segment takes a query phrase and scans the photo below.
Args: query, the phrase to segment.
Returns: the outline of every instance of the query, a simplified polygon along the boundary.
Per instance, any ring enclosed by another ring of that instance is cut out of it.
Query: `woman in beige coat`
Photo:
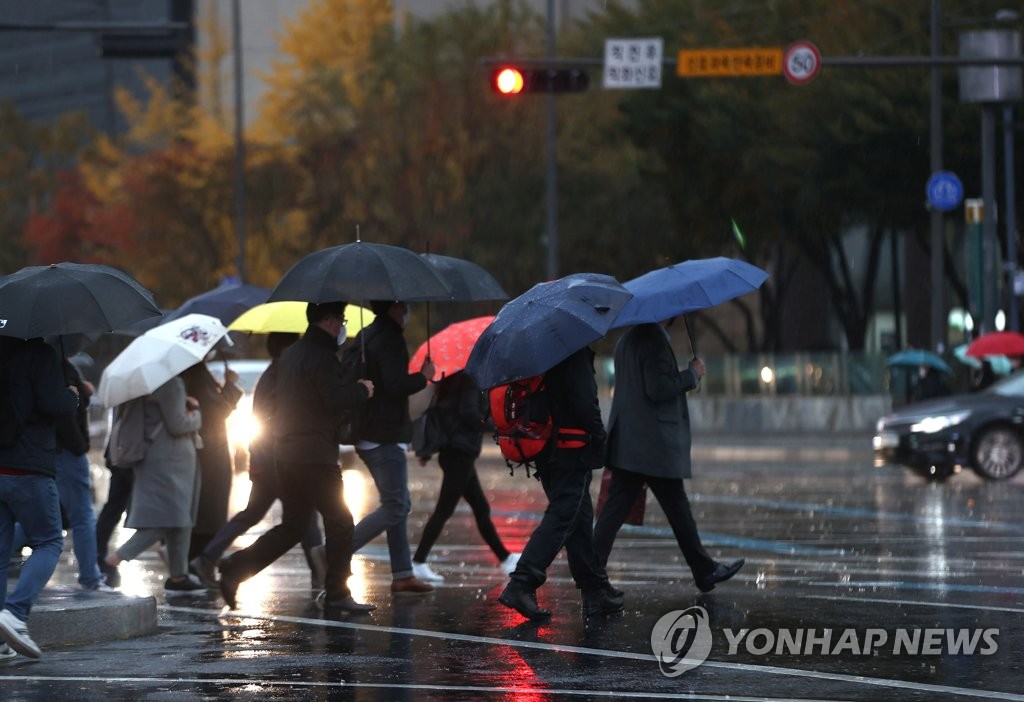
[[[125,526],[137,530],[132,537],[106,559],[113,567],[125,560],[132,560],[161,540],[166,542],[169,576],[164,588],[168,594],[204,591],[204,587],[188,574],[188,551],[191,534],[197,513],[200,475],[197,467],[196,439],[202,420],[197,401],[186,395],[185,382],[179,377],[174,377],[145,399],[145,418],[146,436],[154,437],[148,447],[145,456],[134,468],[135,475],[132,495]]]

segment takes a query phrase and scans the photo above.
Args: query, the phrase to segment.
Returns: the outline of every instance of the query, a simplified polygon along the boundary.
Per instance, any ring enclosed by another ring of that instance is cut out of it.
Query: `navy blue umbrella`
[[[624,287],[634,295],[612,325],[617,328],[644,323],[656,323],[695,311],[709,308],[756,290],[769,277],[767,272],[753,265],[737,259],[718,257],[714,258],[690,260],[655,270],[624,283]]]
[[[516,380],[544,373],[575,352],[604,336],[632,294],[611,276],[589,273],[567,275],[557,280],[538,284],[504,305],[490,325],[484,330],[471,351],[465,370],[481,389],[487,389]]]
[[[196,313],[216,317],[226,326],[252,307],[267,302],[270,292],[267,288],[245,284],[225,284],[187,300],[176,310],[165,317],[161,323],[165,323],[189,314]]]

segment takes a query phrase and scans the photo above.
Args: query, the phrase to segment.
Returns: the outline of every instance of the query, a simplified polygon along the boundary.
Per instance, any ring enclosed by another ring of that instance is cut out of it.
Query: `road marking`
[[[276,621],[304,625],[350,629],[367,632],[396,634],[516,648],[523,648],[631,660],[657,664],[657,658],[652,654],[648,654],[557,644],[514,640],[492,637],[426,630],[289,616],[253,614],[233,611],[215,611],[197,608],[162,606],[160,610],[206,617]],[[1024,695],[993,691],[845,674],[802,669],[708,660],[702,666],[737,671],[824,680],[853,684],[992,699],[1024,701]],[[590,691],[577,691],[566,694],[603,694]],[[619,691],[608,691],[609,695],[620,696]]]

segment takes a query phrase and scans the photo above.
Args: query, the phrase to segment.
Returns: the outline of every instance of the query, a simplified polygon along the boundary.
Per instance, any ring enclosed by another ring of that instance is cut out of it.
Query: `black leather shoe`
[[[609,586],[594,590],[587,590],[582,592],[584,616],[593,616],[617,613],[622,611],[624,607],[624,597],[622,593]]]
[[[536,592],[514,582],[510,582],[498,598],[500,603],[518,612],[523,616],[532,621],[541,621],[550,618],[551,614],[550,610],[540,608],[536,599]]]
[[[715,585],[720,582],[726,581],[735,575],[745,563],[745,559],[741,558],[728,564],[718,563],[715,568],[711,573],[704,577],[695,579],[696,584],[701,592],[708,592],[714,589]]]
[[[323,605],[326,610],[338,610],[356,613],[368,613],[376,610],[377,606],[373,604],[356,602],[350,594],[344,597],[335,599],[326,599]]]
[[[222,596],[229,609],[235,609],[237,605],[236,598],[238,588],[241,582],[239,578],[232,573],[230,563],[227,559],[222,559],[217,566],[220,572],[219,588]]]

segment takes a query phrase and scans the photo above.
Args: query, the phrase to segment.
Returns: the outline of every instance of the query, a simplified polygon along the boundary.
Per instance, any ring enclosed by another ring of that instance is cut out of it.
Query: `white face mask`
[[[337,336],[337,345],[339,346],[343,345],[347,338],[347,325],[343,324]]]
[[[407,308],[404,314],[403,313],[402,321],[401,325],[403,329],[407,327],[408,322],[410,318],[411,311]]]

